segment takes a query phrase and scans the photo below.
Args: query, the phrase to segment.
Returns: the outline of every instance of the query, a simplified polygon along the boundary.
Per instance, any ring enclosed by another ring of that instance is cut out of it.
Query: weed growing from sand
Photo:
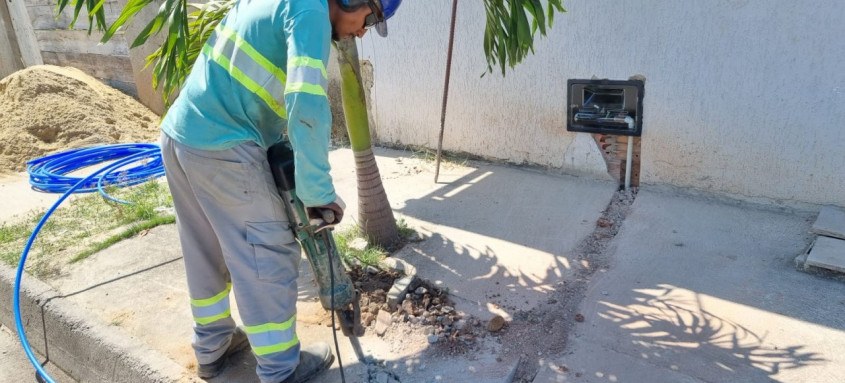
[[[82,195],[74,198],[55,211],[42,229],[29,254],[27,262],[27,271],[37,276],[48,277],[59,273],[63,265],[79,261],[120,241],[134,236],[156,226],[175,222],[172,198],[166,185],[161,182],[148,182],[143,184],[125,188],[110,188],[106,191],[116,198],[128,201],[131,204],[121,204],[107,201],[97,194]],[[43,211],[33,211],[16,221],[4,223],[0,228],[0,261],[15,266],[19,261],[22,250],[32,230],[43,215]]]
[[[384,259],[389,255],[388,251],[381,247],[372,245],[368,242],[366,247],[362,250],[350,246],[357,239],[364,239],[366,237],[360,227],[357,225],[347,229],[335,232],[334,237],[340,255],[347,264],[352,264],[359,263],[364,265],[379,266]],[[401,218],[397,222],[400,239],[400,247],[409,239],[416,235],[416,231],[408,226],[407,222]]]
[[[448,151],[441,151],[441,166],[446,168],[455,167],[467,167],[470,159],[470,155],[463,153],[456,153]],[[411,158],[415,158],[432,164],[436,163],[436,151],[425,147],[407,147],[413,152]]]
[[[366,265],[378,266],[382,260],[386,257],[388,253],[380,247],[368,245],[363,250],[352,247],[352,243],[357,239],[365,237],[360,227],[356,225],[350,228],[335,232],[334,237],[339,254],[347,264],[352,264],[359,263]]]

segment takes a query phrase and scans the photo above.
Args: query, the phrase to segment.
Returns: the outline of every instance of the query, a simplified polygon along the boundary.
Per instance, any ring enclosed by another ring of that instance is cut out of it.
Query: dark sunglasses
[[[382,21],[380,16],[380,12],[376,8],[372,2],[373,1],[368,1],[368,5],[372,12],[365,18],[364,25],[364,29],[368,29],[374,26],[378,23]]]

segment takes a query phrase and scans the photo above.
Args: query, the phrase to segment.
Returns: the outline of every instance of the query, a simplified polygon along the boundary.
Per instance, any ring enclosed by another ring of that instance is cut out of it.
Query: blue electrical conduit
[[[21,319],[20,304],[20,287],[26,260],[31,247],[43,226],[59,205],[73,193],[87,193],[97,191],[105,198],[120,203],[129,203],[110,196],[105,192],[104,187],[111,185],[122,187],[136,185],[164,175],[164,169],[159,146],[154,144],[118,144],[71,150],[28,161],[27,167],[32,187],[40,191],[63,194],[46,212],[36,226],[23,249],[17,269],[13,295],[13,308],[16,330],[27,357],[36,370],[37,375],[46,382],[55,383],[36,358],[26,337]],[[108,161],[116,161],[83,178],[66,176],[65,174]],[[126,166],[137,162],[141,163],[133,167]]]

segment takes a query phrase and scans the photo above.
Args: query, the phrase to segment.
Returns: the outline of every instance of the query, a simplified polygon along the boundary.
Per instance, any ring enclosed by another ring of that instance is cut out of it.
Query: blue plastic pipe
[[[118,144],[71,150],[39,158],[28,162],[27,169],[32,187],[36,190],[54,193],[63,193],[61,197],[52,205],[42,217],[31,234],[22,252],[17,270],[13,293],[13,308],[16,330],[27,357],[39,376],[46,382],[55,383],[35,356],[24,331],[20,309],[20,287],[28,254],[41,229],[55,210],[73,193],[85,193],[99,191],[106,199],[122,203],[128,203],[105,194],[104,186],[112,185],[123,187],[142,183],[164,175],[164,169],[159,146],[152,144]],[[65,174],[109,161],[115,161],[83,178],[67,176]],[[135,163],[140,163],[132,167],[126,167]]]

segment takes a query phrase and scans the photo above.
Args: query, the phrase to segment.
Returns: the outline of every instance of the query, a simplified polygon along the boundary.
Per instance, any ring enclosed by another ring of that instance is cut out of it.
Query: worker
[[[198,377],[212,378],[222,372],[228,357],[250,346],[257,361],[256,371],[261,383],[304,382],[330,367],[334,358],[327,343],[300,346],[296,333],[297,280],[301,251],[291,229],[266,158],[268,147],[287,139],[295,151],[295,179],[298,195],[311,214],[327,208],[335,212],[335,224],[342,218],[344,206],[334,189],[328,159],[331,119],[327,90],[327,67],[331,40],[361,37],[372,27],[385,37],[387,33],[386,21],[394,15],[402,0],[239,0],[214,30],[198,57],[180,93],[162,121],[161,146],[168,184],[172,193],[186,272],[194,330],[192,344],[198,363]],[[243,327],[237,327],[230,313],[230,293],[233,289]]]

